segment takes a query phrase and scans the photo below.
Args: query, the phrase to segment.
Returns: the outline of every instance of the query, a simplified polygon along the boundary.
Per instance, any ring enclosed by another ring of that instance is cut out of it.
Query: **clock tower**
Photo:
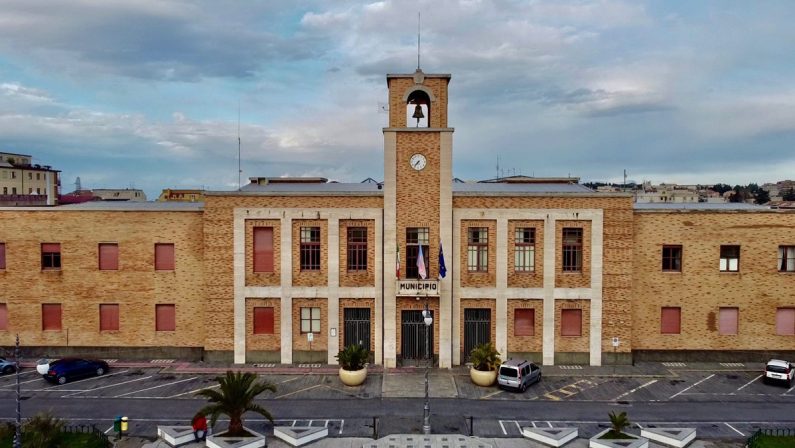
[[[452,362],[452,278],[455,273],[449,269],[445,278],[439,278],[439,252],[442,245],[446,266],[452,267],[453,260],[452,225],[452,130],[447,123],[447,105],[449,74],[425,74],[419,68],[412,74],[387,74],[389,98],[389,126],[383,129],[384,142],[384,364],[388,367],[399,365],[425,365],[432,354],[440,368],[450,367]],[[426,306],[433,313],[433,324],[429,327],[423,327],[416,317]],[[417,265],[419,254],[423,256],[426,275],[424,279]]]

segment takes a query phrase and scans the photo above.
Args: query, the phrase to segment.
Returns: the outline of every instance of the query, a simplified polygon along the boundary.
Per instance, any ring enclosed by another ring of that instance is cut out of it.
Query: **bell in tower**
[[[415,127],[421,127],[425,128],[430,127],[430,99],[427,93],[421,90],[416,90],[410,94],[406,105],[407,119],[407,125],[415,124]]]

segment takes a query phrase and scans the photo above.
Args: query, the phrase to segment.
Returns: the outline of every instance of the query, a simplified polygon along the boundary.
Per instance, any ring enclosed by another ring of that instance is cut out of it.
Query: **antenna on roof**
[[[421,19],[420,12],[418,12],[418,27],[417,48],[417,70],[420,70],[420,47],[421,25]]]
[[[242,190],[241,189],[241,176],[242,172],[241,165],[241,149],[240,126],[240,99],[238,102],[238,127],[237,131],[238,139],[238,191]]]

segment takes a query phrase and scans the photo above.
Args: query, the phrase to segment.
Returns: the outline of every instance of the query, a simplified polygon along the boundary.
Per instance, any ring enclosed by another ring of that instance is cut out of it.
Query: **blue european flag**
[[[444,258],[442,244],[440,240],[439,249],[439,257],[438,255],[439,261],[438,259],[439,267],[439,277],[443,279],[446,275],[446,268]]]

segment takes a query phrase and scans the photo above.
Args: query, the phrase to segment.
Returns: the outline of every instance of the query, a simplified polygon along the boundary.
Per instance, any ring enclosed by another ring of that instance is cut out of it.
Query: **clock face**
[[[420,154],[413,154],[410,159],[410,164],[412,168],[418,171],[422,170],[426,165],[427,161],[424,155]]]

